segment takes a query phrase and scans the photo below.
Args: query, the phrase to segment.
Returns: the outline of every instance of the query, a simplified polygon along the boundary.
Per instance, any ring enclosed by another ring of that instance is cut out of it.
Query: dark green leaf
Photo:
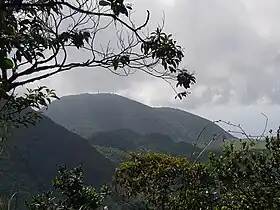
[[[128,12],[127,8],[123,5],[118,5],[117,8],[118,12],[126,15],[127,16],[128,16]]]
[[[100,0],[99,3],[100,6],[109,6],[111,3],[107,1],[103,0]]]
[[[132,7],[129,5],[127,5],[126,8],[129,8],[127,9],[132,10]]]
[[[40,52],[37,52],[36,54],[41,57],[44,58],[45,58],[44,54]]]
[[[113,64],[114,70],[117,70],[118,66],[119,60],[120,59],[116,58],[113,60]]]
[[[23,55],[28,62],[32,63],[32,57],[30,53],[31,52],[25,51],[21,53],[23,54]]]
[[[19,50],[17,50],[16,53],[16,58],[20,63],[22,59],[21,58],[22,56]]]
[[[8,58],[2,58],[0,61],[0,68],[3,69],[12,69],[14,66],[14,64],[12,60]]]

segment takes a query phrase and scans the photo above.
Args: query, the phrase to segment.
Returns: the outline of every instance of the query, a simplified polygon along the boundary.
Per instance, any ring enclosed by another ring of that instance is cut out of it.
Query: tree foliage
[[[252,145],[247,141],[242,142],[242,148],[235,148],[234,144],[227,145],[224,149],[222,157],[209,154],[209,163],[191,163],[185,158],[180,158],[157,154],[138,154],[133,155],[131,160],[122,164],[117,170],[114,182],[116,190],[127,202],[137,199],[141,199],[146,205],[146,209],[234,209],[280,209],[280,171],[279,167],[280,161],[280,146],[279,129],[276,137],[271,136],[266,138],[266,149],[262,150],[258,150],[252,149]]]
[[[103,202],[106,196],[110,194],[109,188],[107,186],[103,186],[100,192],[90,186],[85,184],[83,180],[83,174],[82,169],[83,168],[79,167],[69,170],[62,166],[59,170],[59,176],[54,180],[53,185],[53,190],[47,193],[35,196],[32,201],[28,206],[30,210],[56,210],[60,209],[75,210],[90,210],[97,209],[103,205]]]
[[[199,164],[192,165],[186,158],[174,157],[168,155],[152,153],[147,154],[133,155],[131,161],[122,164],[117,171],[115,181],[117,192],[124,198],[142,199],[146,204],[146,209],[182,209],[201,208],[207,205],[213,198],[205,193],[209,183],[210,183],[209,177],[209,173],[206,169],[206,166]],[[198,199],[193,199],[195,194]]]
[[[42,106],[46,106],[50,103],[52,98],[58,98],[53,90],[49,89],[43,86],[33,89],[27,89],[26,93],[22,95],[18,95],[13,92],[7,98],[0,100],[0,156],[4,155],[7,151],[7,146],[10,142],[6,141],[9,137],[13,129],[22,126],[28,127],[30,125],[35,125],[36,122],[41,119],[41,113],[40,109]]]
[[[19,86],[27,84],[73,68],[82,67],[102,67],[108,69],[117,74],[128,74],[132,73],[134,69],[143,71],[157,77],[165,79],[178,79],[178,85],[187,88],[195,82],[195,77],[186,70],[180,69],[179,65],[184,57],[183,50],[170,35],[165,34],[160,27],[150,34],[143,35],[142,31],[147,25],[150,17],[149,12],[144,23],[137,27],[130,19],[130,11],[132,8],[130,4],[125,4],[123,0],[94,1],[88,0],[76,0],[72,1],[58,0],[21,0],[17,1],[7,0],[2,0],[0,7],[0,20],[1,24],[0,33],[0,52],[1,86],[4,92],[8,92]],[[106,46],[97,47],[95,43],[98,35],[104,30],[111,34],[116,33],[116,40],[109,40]],[[77,51],[86,52],[85,58],[75,61],[69,59],[70,51],[74,52]],[[117,44],[113,46],[109,46],[111,41]],[[158,63],[162,65],[163,70],[158,67]],[[115,29],[111,29],[115,22]],[[121,14],[127,16],[125,19]],[[123,70],[123,72],[117,71],[119,69]],[[124,31],[128,34],[126,37]]]

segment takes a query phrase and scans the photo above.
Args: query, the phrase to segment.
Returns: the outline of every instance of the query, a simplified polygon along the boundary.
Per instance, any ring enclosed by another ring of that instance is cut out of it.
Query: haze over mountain
[[[212,123],[208,120],[187,112],[181,110],[169,108],[154,108],[121,96],[113,94],[82,94],[77,95],[65,96],[60,99],[53,102],[48,109],[43,112],[45,114],[57,123],[65,127],[71,131],[75,132],[86,138],[90,137],[94,134],[98,132],[112,131],[122,129],[127,129],[143,135],[154,133],[166,135],[175,141],[182,141],[190,143],[196,142],[198,137],[202,130],[206,125],[210,124],[200,137],[200,142],[207,142],[211,140],[215,134],[222,134],[219,139],[219,143],[223,138],[228,139],[235,138],[218,126]]]

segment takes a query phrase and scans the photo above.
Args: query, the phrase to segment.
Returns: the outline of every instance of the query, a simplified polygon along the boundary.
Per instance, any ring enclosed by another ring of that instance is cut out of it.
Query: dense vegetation
[[[227,146],[223,149],[223,156],[217,156],[210,154],[208,163],[200,163],[190,162],[187,158],[183,158],[151,153],[142,155],[133,155],[131,160],[121,164],[116,173],[115,182],[118,192],[123,198],[129,201],[135,199],[141,199],[146,209],[251,209],[280,209],[280,175],[279,167],[280,159],[280,130],[277,130],[277,137],[267,137],[266,140],[265,150],[261,150],[257,151],[252,149],[248,141],[244,141],[241,148],[236,149],[233,143]]]
[[[97,67],[107,69],[119,75],[129,75],[131,70],[142,71],[150,75],[169,81],[175,81],[177,87],[182,87],[183,91],[175,95],[181,99],[189,94],[188,90],[196,81],[195,76],[179,66],[184,56],[182,49],[171,36],[163,32],[163,28],[159,27],[149,34],[142,33],[150,18],[149,10],[143,24],[139,26],[130,21],[132,6],[121,0],[76,0],[71,2],[63,0],[1,0],[0,5],[0,119],[1,190],[0,208],[9,210],[13,209],[48,210],[84,210],[109,208],[114,209],[183,209],[280,209],[280,127],[277,133],[266,138],[265,148],[252,147],[249,140],[237,144],[226,144],[221,155],[209,154],[209,159],[204,162],[192,152],[200,153],[201,149],[189,143],[197,143],[201,138],[203,143],[211,141],[214,132],[218,132],[226,138],[233,138],[230,134],[206,120],[182,111],[165,108],[154,109],[139,103],[129,101],[129,106],[125,106],[127,99],[115,97],[115,102],[107,101],[102,103],[97,100],[79,98],[70,109],[64,104],[53,116],[64,117],[62,110],[79,110],[79,115],[67,112],[67,118],[61,120],[63,125],[75,119],[80,127],[75,131],[88,138],[87,140],[73,133],[40,114],[40,109],[47,106],[53,98],[57,98],[54,91],[44,87],[29,89],[22,95],[16,93],[17,88],[28,84],[77,67],[92,68]],[[111,40],[99,48],[94,46],[97,35],[103,32],[116,34],[115,47],[108,46]],[[87,52],[87,56],[75,61],[68,58],[70,51],[76,53]],[[200,135],[199,131],[210,123],[212,127]],[[59,169],[55,179],[55,168],[64,164]],[[119,34],[119,26],[126,32]],[[220,147],[221,141],[212,141]],[[50,187],[50,178],[55,180]],[[97,108],[104,108],[102,113]],[[109,181],[108,186],[102,185]],[[84,119],[86,123],[78,121]]]

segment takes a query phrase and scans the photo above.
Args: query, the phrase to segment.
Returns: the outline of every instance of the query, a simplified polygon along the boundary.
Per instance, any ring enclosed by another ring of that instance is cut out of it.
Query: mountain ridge
[[[206,125],[211,124],[211,121],[196,115],[179,109],[167,107],[152,107],[119,95],[106,93],[94,94],[85,93],[87,94],[70,95],[61,97],[61,99],[53,102],[44,113],[45,114],[57,123],[78,134],[86,138],[90,137],[95,133],[105,131],[111,131],[121,129],[128,129],[141,134],[158,133],[167,135],[175,141],[183,141],[189,143],[195,143],[199,134]],[[205,143],[211,140],[215,134],[222,133],[219,143],[223,139],[230,139],[235,138],[217,125],[214,124],[208,127],[205,132],[200,137],[201,142]]]

